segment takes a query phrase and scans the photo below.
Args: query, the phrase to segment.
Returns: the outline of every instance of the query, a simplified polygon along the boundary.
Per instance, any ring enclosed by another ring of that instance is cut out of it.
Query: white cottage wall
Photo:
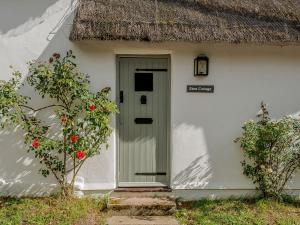
[[[32,0],[24,2],[8,0],[1,0],[0,5],[0,80],[9,80],[10,73],[9,64],[24,72],[25,79],[27,68],[26,62],[33,59],[46,60],[54,52],[63,53],[69,49],[74,50],[80,69],[91,76],[92,89],[97,90],[108,86],[112,88],[111,99],[116,99],[116,54],[171,54],[171,186],[180,195],[190,199],[205,196],[226,196],[234,194],[251,193],[254,188],[251,182],[243,175],[241,166],[242,152],[233,140],[241,134],[241,127],[244,121],[255,118],[261,101],[268,103],[272,114],[275,118],[288,114],[300,112],[300,88],[300,46],[261,46],[210,44],[176,43],[108,42],[94,41],[70,42],[68,38],[71,27],[75,2],[68,0]],[[24,150],[21,131],[11,130],[0,131],[0,194],[5,195],[40,195],[51,192],[55,187],[55,181],[51,178],[46,179],[37,173],[40,165]],[[81,190],[109,190],[117,187],[117,158],[116,141],[117,135],[115,118],[113,116],[111,125],[114,130],[109,141],[110,148],[88,162],[80,172]],[[206,54],[210,60],[210,72],[208,77],[197,78],[193,76],[193,59],[200,54]],[[186,85],[205,84],[215,85],[215,94],[186,93]],[[288,187],[300,191],[300,177],[298,174]],[[30,104],[37,106],[45,105],[46,101],[35,97]],[[22,92],[32,95],[32,89],[26,88]],[[47,112],[40,116],[51,118],[51,112]]]

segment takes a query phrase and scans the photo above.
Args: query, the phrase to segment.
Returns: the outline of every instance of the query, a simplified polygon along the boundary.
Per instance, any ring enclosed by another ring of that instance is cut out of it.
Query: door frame
[[[167,177],[166,175],[167,182],[167,186],[156,183],[136,183],[135,187],[150,187],[159,186],[170,187],[171,183],[170,181],[171,175],[171,153],[170,149],[171,140],[170,136],[171,126],[171,54],[148,55],[140,54],[142,55],[136,54],[117,54],[116,57],[116,103],[119,109],[120,107],[120,84],[119,86],[120,78],[120,66],[119,66],[121,58],[133,58],[164,59],[168,59],[168,69],[167,74],[168,78],[167,87],[168,91],[167,98],[167,108],[166,106],[167,114],[167,170]],[[119,167],[120,163],[119,158],[120,152],[120,134],[119,130],[120,122],[120,117],[118,113],[116,116],[116,187],[119,188]],[[129,184],[128,187],[132,187]]]

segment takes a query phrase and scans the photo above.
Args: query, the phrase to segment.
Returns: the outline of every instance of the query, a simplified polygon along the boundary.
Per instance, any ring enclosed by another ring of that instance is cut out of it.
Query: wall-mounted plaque
[[[198,93],[214,93],[214,85],[187,85],[187,92]]]

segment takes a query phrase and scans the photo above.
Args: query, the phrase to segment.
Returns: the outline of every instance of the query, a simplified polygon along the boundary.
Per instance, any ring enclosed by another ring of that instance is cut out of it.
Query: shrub
[[[292,178],[294,174],[300,167],[300,120],[290,116],[286,116],[277,120],[272,120],[269,115],[266,105],[262,103],[261,106],[261,115],[258,116],[258,121],[251,120],[246,122],[243,127],[243,135],[238,140],[246,158],[242,163],[243,173],[250,178],[266,198],[281,198],[282,194],[287,183]]]
[[[49,62],[35,62],[29,63],[29,74],[27,81],[43,99],[45,96],[55,103],[36,109],[28,105],[29,97],[19,94],[18,90],[21,85],[21,72],[14,72],[12,79],[7,82],[0,83],[0,124],[2,127],[9,126],[20,126],[25,133],[25,142],[29,152],[33,153],[42,165],[40,171],[42,175],[46,177],[52,173],[60,185],[64,194],[68,191],[73,188],[76,176],[78,172],[87,159],[100,153],[100,149],[107,147],[107,140],[111,132],[109,125],[110,115],[118,110],[116,105],[108,99],[109,88],[105,88],[97,93],[91,93],[88,77],[77,70],[77,66],[74,62],[75,57],[71,51],[68,51],[66,56],[62,57],[56,52],[49,60]],[[50,125],[38,118],[36,113],[52,107],[58,122]],[[49,132],[56,124],[59,124],[60,129],[55,137],[51,136]],[[66,179],[68,175],[72,176],[70,180]]]

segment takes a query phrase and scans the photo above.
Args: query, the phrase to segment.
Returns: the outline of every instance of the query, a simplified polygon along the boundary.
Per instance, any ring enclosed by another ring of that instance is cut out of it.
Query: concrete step
[[[179,224],[174,217],[168,216],[136,216],[132,217],[128,216],[113,216],[109,218],[108,217],[107,224],[110,225],[179,225]]]
[[[174,200],[166,197],[131,197],[115,198],[111,197],[109,202],[108,207],[112,215],[116,215],[139,216],[156,216],[169,215],[173,214],[176,208],[176,204]]]

